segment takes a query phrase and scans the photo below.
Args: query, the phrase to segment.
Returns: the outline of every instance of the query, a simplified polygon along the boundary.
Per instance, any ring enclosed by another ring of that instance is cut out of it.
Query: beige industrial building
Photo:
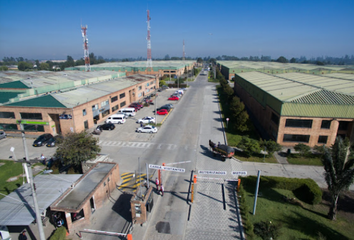
[[[303,143],[312,147],[316,145],[322,145],[331,146],[334,142],[336,137],[349,138],[353,141],[354,135],[354,74],[337,73],[323,74],[318,75],[305,73],[292,73],[271,74],[256,72],[243,72],[234,74],[234,91],[244,103],[256,127],[262,135],[275,140],[278,143],[284,146],[293,146],[299,143]]]
[[[26,73],[4,72],[0,74],[0,78],[3,82],[0,86],[0,129],[4,130],[8,133],[16,133],[20,131],[20,126],[17,120],[21,120],[24,125],[25,131],[34,135],[39,135],[44,133],[59,134],[66,134],[70,132],[79,132],[93,127],[97,123],[104,122],[107,117],[117,111],[121,108],[129,106],[130,103],[138,101],[156,91],[159,86],[159,78],[155,75],[146,75],[138,74],[126,77],[124,73],[120,73],[104,70],[100,71],[92,72],[68,71],[56,73],[50,72],[36,72]]]

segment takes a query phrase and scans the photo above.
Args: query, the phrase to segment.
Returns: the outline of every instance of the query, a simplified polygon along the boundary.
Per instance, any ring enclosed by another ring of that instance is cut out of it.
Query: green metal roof
[[[20,81],[13,81],[15,82],[11,82],[0,84],[0,89],[2,88],[6,88],[21,89],[27,89],[31,88],[29,87],[22,82]]]
[[[31,107],[38,107],[57,108],[66,108],[66,106],[61,103],[54,98],[53,96],[49,95],[44,95],[46,96],[42,96],[34,98],[33,98],[26,100],[8,104],[3,105],[6,106],[12,106]]]
[[[0,103],[4,103],[9,102],[9,101],[11,98],[15,98],[19,95],[18,94],[24,93],[22,92],[6,92],[0,91]]]
[[[274,75],[257,72],[238,73],[235,78],[236,83],[244,89],[258,102],[263,106],[269,105],[275,111],[281,115],[285,116],[316,117],[327,117],[350,118],[354,118],[354,81],[343,77],[339,79],[310,74],[296,73],[291,73]]]

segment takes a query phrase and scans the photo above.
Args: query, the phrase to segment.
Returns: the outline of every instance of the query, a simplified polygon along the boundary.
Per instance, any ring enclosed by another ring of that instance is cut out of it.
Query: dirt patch
[[[354,192],[352,191],[348,191],[341,194],[339,199],[338,202],[337,210],[338,210],[337,214],[341,217],[342,217],[350,221],[354,221]],[[321,203],[329,208],[331,199],[329,192],[327,189],[322,189],[323,193],[322,201]]]

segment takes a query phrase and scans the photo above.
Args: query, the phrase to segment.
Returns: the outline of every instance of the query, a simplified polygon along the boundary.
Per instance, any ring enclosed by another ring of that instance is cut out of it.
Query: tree
[[[81,166],[81,162],[84,162],[88,160],[96,157],[96,155],[102,150],[98,144],[98,139],[94,137],[86,131],[83,131],[79,133],[70,133],[65,137],[63,141],[58,147],[56,151],[55,156],[56,157],[63,160],[65,164],[70,164],[74,166],[74,168],[80,172],[82,172]]]
[[[40,70],[50,70],[50,67],[48,63],[40,63],[40,68],[39,66]]]
[[[22,61],[18,63],[18,70],[23,71],[33,68],[32,64],[31,64],[27,62]]]
[[[170,60],[170,56],[167,54],[166,56],[165,54],[164,60]]]
[[[262,143],[260,144],[263,149],[265,147],[269,157],[273,155],[274,152],[280,151],[282,147],[279,144],[272,140],[265,140],[260,142]]]
[[[248,157],[249,157],[253,154],[255,154],[259,153],[261,149],[258,141],[249,138],[245,136],[243,136],[241,142],[240,140],[239,146]]]
[[[290,59],[290,63],[296,63],[296,59],[294,57]]]
[[[203,63],[203,59],[199,57],[198,59],[197,57],[197,63]]]
[[[281,56],[275,61],[282,63],[287,63],[288,61],[285,57]]]
[[[162,86],[167,85],[165,81],[166,80],[160,80],[159,83],[160,88]]]
[[[294,146],[295,151],[301,152],[300,153],[301,156],[307,155],[310,151],[312,149],[308,146],[304,144],[300,143]]]
[[[260,238],[264,240],[268,240],[272,239],[275,240],[279,238],[280,234],[281,224],[274,224],[270,221],[262,221],[254,224],[254,233],[259,236],[260,236]]]
[[[336,219],[337,205],[338,199],[340,195],[343,191],[347,190],[354,180],[354,162],[353,149],[349,147],[349,143],[342,140],[341,138],[337,137],[337,138],[331,149],[324,148],[324,155],[321,159],[324,166],[325,172],[325,180],[328,186],[328,189],[331,196],[331,203],[328,215],[328,219],[334,220]]]

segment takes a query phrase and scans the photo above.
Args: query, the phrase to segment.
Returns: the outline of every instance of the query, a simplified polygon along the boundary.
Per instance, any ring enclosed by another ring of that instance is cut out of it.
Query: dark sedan
[[[52,134],[44,134],[40,135],[33,143],[33,146],[36,147],[42,146],[46,144],[51,138],[53,138]]]
[[[48,147],[53,147],[57,145],[55,144],[61,143],[63,141],[63,137],[60,135],[56,135],[58,136],[55,136],[49,139],[49,140],[46,145]]]
[[[101,131],[104,130],[111,130],[115,129],[115,125],[111,123],[106,123],[104,124],[97,127],[97,128],[101,130]]]

